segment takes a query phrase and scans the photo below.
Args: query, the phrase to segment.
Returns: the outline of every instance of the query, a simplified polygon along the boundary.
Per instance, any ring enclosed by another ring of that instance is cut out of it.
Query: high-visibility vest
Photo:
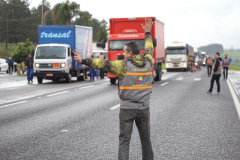
[[[223,67],[229,67],[229,59],[227,58],[225,59],[224,57],[223,62]]]
[[[103,59],[104,59],[104,56],[102,55],[98,58]]]
[[[207,65],[212,65],[213,64],[213,60],[210,58],[208,58],[207,61]]]
[[[152,68],[151,63],[147,60],[146,66],[142,67],[138,67],[128,61],[127,64],[127,71],[124,76],[122,80],[119,81],[119,96],[121,100],[120,105],[121,103],[121,108],[130,109],[141,109],[148,108],[150,103],[150,96],[152,92],[152,85],[153,79]]]
[[[215,73],[214,71],[215,65],[217,60],[215,60],[212,72],[214,74],[221,74],[222,64],[221,60],[220,63],[218,67],[218,69]]]

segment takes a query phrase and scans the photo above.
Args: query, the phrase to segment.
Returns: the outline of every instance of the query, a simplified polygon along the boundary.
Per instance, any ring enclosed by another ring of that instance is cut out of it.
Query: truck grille
[[[39,68],[53,68],[53,64],[51,63],[41,63],[43,64],[38,64],[40,65]]]
[[[183,59],[181,58],[170,58],[171,61],[176,62],[181,61]]]

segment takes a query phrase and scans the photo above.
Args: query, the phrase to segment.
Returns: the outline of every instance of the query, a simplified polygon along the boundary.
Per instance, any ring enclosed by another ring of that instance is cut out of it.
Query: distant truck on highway
[[[186,71],[193,70],[194,60],[194,48],[188,44],[179,41],[175,41],[167,45],[166,52],[166,70],[169,71],[178,70],[182,70]]]
[[[206,52],[201,51],[201,60],[202,66],[206,66],[206,62],[207,56]]]
[[[145,34],[143,29],[142,28],[141,24],[145,24],[145,19],[150,18],[153,20],[153,26],[151,31],[151,35],[153,39],[154,51],[154,60],[155,58],[154,64],[153,75],[155,80],[157,81],[161,80],[162,74],[162,63],[165,62],[164,36],[164,23],[158,20],[154,17],[141,17],[137,18],[111,18],[109,21],[110,25],[109,26],[108,49],[108,60],[114,61],[117,60],[122,60],[124,59],[123,50],[125,43],[131,40],[134,40],[139,44],[140,54],[144,54],[145,46]],[[117,79],[118,78],[116,74],[108,73],[108,78],[110,78],[110,80],[111,84],[115,84]]]
[[[201,62],[201,52],[196,48],[194,48],[194,65],[195,67],[200,68]]]
[[[75,61],[72,51],[76,49],[79,54],[83,59],[91,56],[92,52],[92,28],[88,27],[75,25],[63,26],[56,26],[38,26],[38,40],[39,44],[36,48],[34,58],[34,76],[36,76],[39,84],[42,84],[43,79],[47,79],[55,81],[59,81],[60,79],[64,79],[70,83],[72,77],[77,77],[78,81],[86,79],[85,78],[88,67],[79,63]]]

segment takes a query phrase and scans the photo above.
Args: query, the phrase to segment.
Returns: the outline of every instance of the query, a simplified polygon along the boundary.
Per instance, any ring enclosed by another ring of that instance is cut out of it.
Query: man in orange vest
[[[222,58],[221,60],[220,55],[217,51],[215,54],[215,60],[213,69],[212,73],[213,73],[212,77],[209,91],[206,93],[211,94],[212,92],[212,90],[214,85],[214,81],[216,81],[217,85],[217,93],[220,94],[220,81],[219,81],[221,76],[222,64]]]
[[[225,54],[225,58],[223,60],[223,71],[224,79],[226,79],[227,81],[228,75],[228,71],[230,63],[231,65],[231,60],[232,59],[228,58],[228,54]]]
[[[206,60],[207,67],[208,73],[208,77],[210,77],[212,72],[213,59],[212,59],[210,54],[209,54],[207,59]]]
[[[113,73],[118,75],[119,84],[118,93],[121,100],[120,103],[119,124],[120,126],[118,160],[129,160],[129,149],[134,121],[138,129],[140,137],[142,150],[142,160],[153,160],[154,158],[150,137],[150,96],[152,92],[152,86],[153,78],[152,71],[154,64],[154,60],[153,56],[154,50],[152,38],[150,33],[153,25],[152,19],[148,19],[142,27],[145,32],[145,50],[144,55],[140,54],[139,45],[136,41],[133,40],[126,43],[123,49],[124,55],[124,60],[111,61],[104,59],[82,59],[76,51],[74,51],[74,59],[80,63],[84,64],[92,68],[98,69]]]

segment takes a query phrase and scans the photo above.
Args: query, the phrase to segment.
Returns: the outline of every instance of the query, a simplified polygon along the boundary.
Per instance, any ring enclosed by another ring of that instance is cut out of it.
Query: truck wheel
[[[83,75],[78,77],[77,76],[77,81],[84,81],[85,79],[85,72],[83,72]]]
[[[67,83],[71,83],[71,74],[68,74],[67,78],[66,76],[66,81]]]
[[[110,78],[110,83],[112,84],[116,84],[116,78]]]
[[[43,80],[43,78],[41,77],[37,77],[38,84],[42,84]]]
[[[157,81],[161,80],[162,74],[162,70],[161,63],[155,66],[155,70],[156,76],[154,80]]]

